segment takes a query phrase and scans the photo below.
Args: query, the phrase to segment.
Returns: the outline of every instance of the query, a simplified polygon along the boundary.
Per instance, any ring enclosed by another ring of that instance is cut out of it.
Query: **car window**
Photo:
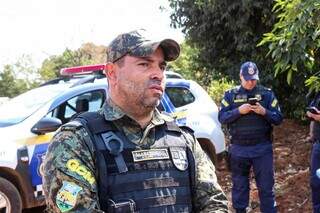
[[[66,90],[70,85],[66,84],[60,84],[58,85],[50,85],[37,88],[28,91],[16,97],[1,105],[0,110],[0,127],[3,127],[13,125],[23,121],[25,119],[34,113],[44,105],[53,99],[59,94]]]
[[[179,87],[167,87],[165,90],[166,93],[169,97],[172,103],[175,107],[179,107],[184,106],[191,103],[195,101],[195,97],[194,96],[187,88]]]
[[[105,99],[104,90],[97,90],[81,94],[70,99],[60,105],[47,115],[47,116],[51,117],[55,117],[59,119],[64,123],[68,122],[71,118],[71,117],[77,113],[88,111],[90,112],[99,110],[102,106],[104,102]]]

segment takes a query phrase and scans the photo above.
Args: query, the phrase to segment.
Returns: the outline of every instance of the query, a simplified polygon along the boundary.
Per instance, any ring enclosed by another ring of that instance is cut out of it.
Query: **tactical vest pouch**
[[[125,200],[117,202],[114,201],[110,199],[109,198],[108,213],[121,213],[123,212],[134,213],[136,209],[136,206],[134,201],[130,199]]]

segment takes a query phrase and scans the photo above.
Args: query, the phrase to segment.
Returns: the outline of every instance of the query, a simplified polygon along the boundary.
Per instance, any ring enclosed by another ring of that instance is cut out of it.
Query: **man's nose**
[[[163,80],[165,75],[164,71],[161,67],[157,66],[153,69],[153,71],[151,77],[153,79]]]

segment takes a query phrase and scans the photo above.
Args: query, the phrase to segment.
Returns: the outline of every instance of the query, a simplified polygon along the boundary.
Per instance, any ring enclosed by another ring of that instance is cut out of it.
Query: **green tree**
[[[274,12],[278,14],[278,21],[274,26],[271,32],[265,34],[263,39],[259,45],[267,44],[270,50],[268,54],[270,54],[275,63],[275,75],[285,74],[287,79],[287,84],[291,83],[294,75],[298,75],[299,79],[309,77],[314,74],[319,75],[320,61],[320,2],[316,0],[276,0],[276,3],[273,9]],[[312,79],[311,82],[318,83]]]
[[[203,71],[203,67],[198,63],[197,62],[197,58],[199,54],[199,50],[197,48],[193,48],[185,41],[180,45],[181,49],[181,52],[179,58],[173,62],[169,64],[168,69],[177,72],[181,74],[186,78],[195,80],[204,86],[209,82],[205,80],[209,78],[206,78],[203,76],[207,74]]]
[[[239,1],[229,0],[173,0],[169,0],[170,6],[175,11],[171,15],[172,27],[181,27],[191,47],[199,50],[199,54],[196,60],[204,69],[202,71],[207,73],[206,75],[214,78],[216,73],[221,73],[226,76],[235,80],[239,78],[239,68],[242,62],[249,60],[256,61],[261,70],[266,70],[265,74],[270,75],[271,71],[270,61],[264,56],[268,49],[265,47],[256,47],[263,34],[271,30],[274,22],[274,17],[271,11],[273,0],[243,0]],[[272,77],[264,78],[267,82]]]
[[[87,43],[82,45],[79,49],[75,50],[66,49],[61,55],[55,55],[48,58],[44,60],[40,69],[40,74],[43,80],[49,80],[58,77],[62,68],[69,67],[84,65],[91,64],[101,63],[105,62],[106,54],[106,47],[102,46],[97,46],[92,43]]]
[[[305,114],[306,97],[307,89],[304,84],[305,80],[311,91],[315,90],[319,91],[320,87],[319,75],[320,61],[320,53],[319,49],[320,45],[320,2],[317,0],[276,0],[273,10],[277,15],[278,20],[271,32],[265,34],[259,45],[268,46],[269,50],[268,55],[271,56],[275,63],[274,75],[281,80],[282,84],[278,86],[287,114],[292,117],[303,119]]]
[[[0,96],[3,97],[9,97],[11,98],[27,90],[28,88],[28,86],[26,82],[20,79],[16,79],[14,72],[14,66],[12,65],[5,65],[2,71],[1,73],[0,71]]]

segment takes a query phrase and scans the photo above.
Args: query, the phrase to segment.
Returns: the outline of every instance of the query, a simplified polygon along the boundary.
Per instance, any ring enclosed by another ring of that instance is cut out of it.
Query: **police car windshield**
[[[0,106],[0,127],[4,127],[16,124],[22,121],[34,113],[42,106],[52,99],[60,93],[67,89],[71,85],[65,84],[60,84],[56,85],[50,85],[37,88],[24,93],[12,99],[4,104]]]

